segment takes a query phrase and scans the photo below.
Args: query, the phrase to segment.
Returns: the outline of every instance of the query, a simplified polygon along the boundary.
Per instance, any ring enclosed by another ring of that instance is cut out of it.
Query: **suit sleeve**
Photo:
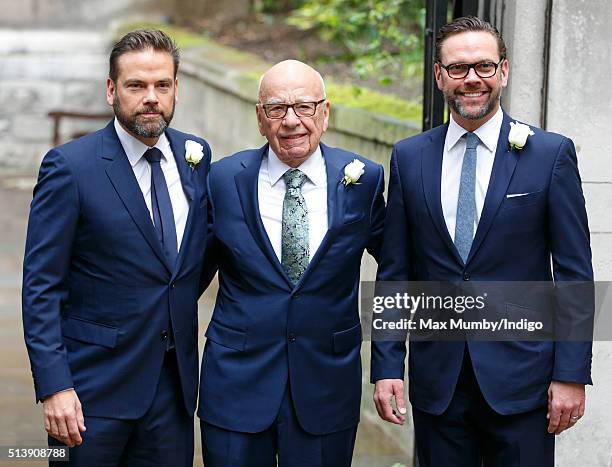
[[[392,281],[408,281],[411,277],[409,272],[411,266],[409,229],[404,202],[401,176],[399,170],[397,148],[394,148],[391,158],[388,202],[386,211],[383,238],[377,275],[377,282]],[[374,330],[371,347],[371,383],[381,379],[404,379],[406,346],[405,340],[386,341],[376,339]],[[377,285],[376,289],[378,294],[382,287]]]
[[[61,323],[61,310],[68,297],[68,279],[73,243],[76,233],[79,214],[79,199],[77,185],[67,160],[58,150],[54,149],[47,154],[42,162],[30,210],[24,259],[22,297],[22,307],[24,334],[32,370],[37,401],[55,393],[74,386],[62,338]]]
[[[207,217],[208,221],[206,245],[203,257],[202,271],[200,281],[200,295],[205,291],[217,272],[218,268],[218,256],[219,246],[213,231],[215,215],[214,202],[211,187],[211,174],[209,170],[206,182],[207,188],[208,203],[207,206],[208,210]]]
[[[555,355],[552,379],[559,381],[591,384],[592,335],[594,314],[593,276],[588,221],[574,146],[571,140],[565,138],[560,146],[553,170],[548,196],[548,211],[549,239],[552,257],[556,304],[555,311],[555,330],[557,338],[555,345]]]
[[[380,257],[380,251],[382,243],[385,213],[384,188],[384,171],[381,165],[379,168],[379,172],[377,184],[370,212],[370,236],[366,247],[369,253],[379,262]]]

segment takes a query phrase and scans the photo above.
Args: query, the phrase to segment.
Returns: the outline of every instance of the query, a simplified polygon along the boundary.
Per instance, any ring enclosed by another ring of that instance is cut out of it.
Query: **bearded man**
[[[378,281],[432,281],[460,284],[472,281],[542,282],[555,285],[557,296],[562,284],[590,283],[593,279],[588,224],[574,145],[569,138],[515,122],[500,108],[500,95],[508,80],[509,64],[503,39],[492,25],[475,17],[462,17],[442,27],[437,37],[434,71],[438,88],[442,91],[450,110],[450,122],[395,144],[391,162],[388,205]],[[583,332],[580,339],[480,341],[410,341],[409,358],[410,401],[412,405],[419,465],[425,467],[554,466],[554,436],[575,425],[585,413],[585,384],[591,384],[591,345],[589,333]],[[381,418],[393,423],[402,424],[406,412],[403,395],[405,341],[372,342],[372,382],[376,384],[374,400]],[[527,294],[517,303],[499,303],[508,314],[518,310],[537,320],[553,319],[557,338],[571,324],[588,330],[594,310],[591,296],[574,307],[568,300],[557,300],[552,310],[542,307]],[[397,412],[392,409],[391,399],[396,398]]]
[[[37,400],[43,402],[45,425],[50,444],[70,446],[70,465],[82,466],[105,465],[193,465],[193,421],[198,383],[197,312],[198,287],[206,235],[206,180],[211,156],[209,146],[203,139],[168,128],[177,101],[179,52],[171,39],[159,30],[141,30],[128,33],[112,48],[106,97],[116,116],[104,129],[48,151],[42,162],[30,212],[23,273],[23,323]]]

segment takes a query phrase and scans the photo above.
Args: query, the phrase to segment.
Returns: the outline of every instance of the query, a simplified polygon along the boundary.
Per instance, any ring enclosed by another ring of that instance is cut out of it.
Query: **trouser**
[[[246,433],[226,430],[201,420],[202,452],[205,467],[350,467],[356,434],[357,426],[344,430],[324,435],[313,435],[303,430],[295,413],[289,386],[285,392],[277,418],[269,428],[259,433]]]
[[[420,467],[554,467],[554,450],[555,436],[547,432],[547,406],[529,412],[510,415],[500,415],[491,408],[483,396],[476,379],[467,347],[466,346],[462,367],[455,392],[448,408],[440,415],[433,415],[413,408],[417,453]]]
[[[175,350],[171,350],[166,353],[152,405],[140,419],[130,420],[85,416],[86,431],[81,434],[84,443],[69,450],[70,462],[50,462],[50,466],[59,467],[114,467],[118,466],[141,467],[192,467],[194,444],[193,417],[186,413],[178,371]],[[49,436],[49,446],[63,446],[61,442]]]

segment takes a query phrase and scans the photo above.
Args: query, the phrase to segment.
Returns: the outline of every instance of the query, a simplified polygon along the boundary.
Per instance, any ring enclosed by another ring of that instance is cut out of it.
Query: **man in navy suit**
[[[141,30],[128,33],[114,47],[111,53],[106,97],[117,117],[103,129],[49,151],[42,162],[29,217],[23,276],[23,322],[37,400],[43,402],[46,428],[50,444],[70,445],[70,465],[192,466],[193,458],[193,415],[196,403],[198,378],[197,303],[206,231],[206,179],[210,161],[210,148],[203,139],[168,128],[173,115],[178,87],[176,75],[180,56],[173,41],[160,30]]]
[[[278,465],[292,467],[350,466],[359,415],[361,388],[360,352],[362,337],[358,306],[360,263],[365,248],[377,259],[384,218],[383,167],[350,152],[327,146],[319,141],[327,128],[330,108],[321,76],[313,68],[292,59],[273,66],[261,79],[256,113],[260,132],[269,142],[263,147],[238,153],[212,164],[209,180],[209,195],[213,224],[203,275],[205,285],[219,268],[219,289],[203,355],[198,415],[201,419],[204,464],[208,467],[270,467]]]
[[[532,281],[564,283],[571,281],[592,281],[591,255],[586,212],[574,145],[567,137],[523,126],[523,137],[509,136],[513,120],[500,109],[500,93],[507,83],[509,67],[504,41],[493,26],[475,17],[464,17],[442,27],[436,42],[435,79],[449,106],[451,122],[395,144],[392,156],[388,206],[378,277],[379,281]],[[477,341],[411,342],[409,346],[409,394],[412,405],[418,455],[420,466],[554,466],[554,435],[574,425],[584,415],[585,384],[591,384],[591,342]],[[374,400],[380,416],[391,423],[403,424],[405,409],[403,391],[405,341],[372,343],[372,381],[376,384]],[[588,323],[594,310],[589,300],[579,305],[577,322]],[[554,310],[557,325],[569,316],[566,304],[559,302]],[[536,308],[528,311],[541,320],[547,310]],[[395,398],[397,413],[391,406]]]

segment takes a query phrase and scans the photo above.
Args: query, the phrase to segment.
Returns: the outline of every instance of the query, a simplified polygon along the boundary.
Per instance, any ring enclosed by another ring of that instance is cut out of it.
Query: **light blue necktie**
[[[477,156],[477,147],[480,141],[478,137],[475,133],[468,132],[466,135],[466,147],[462,166],[456,216],[456,225],[454,242],[461,257],[465,263],[468,257],[474,237],[474,227],[476,220],[477,213],[475,195]]]
[[[309,264],[309,235],[308,214],[305,200],[301,191],[302,186],[306,179],[306,175],[298,169],[289,169],[283,176],[286,186],[286,191],[283,203],[281,247],[281,263],[291,281],[295,285],[300,279]]]

